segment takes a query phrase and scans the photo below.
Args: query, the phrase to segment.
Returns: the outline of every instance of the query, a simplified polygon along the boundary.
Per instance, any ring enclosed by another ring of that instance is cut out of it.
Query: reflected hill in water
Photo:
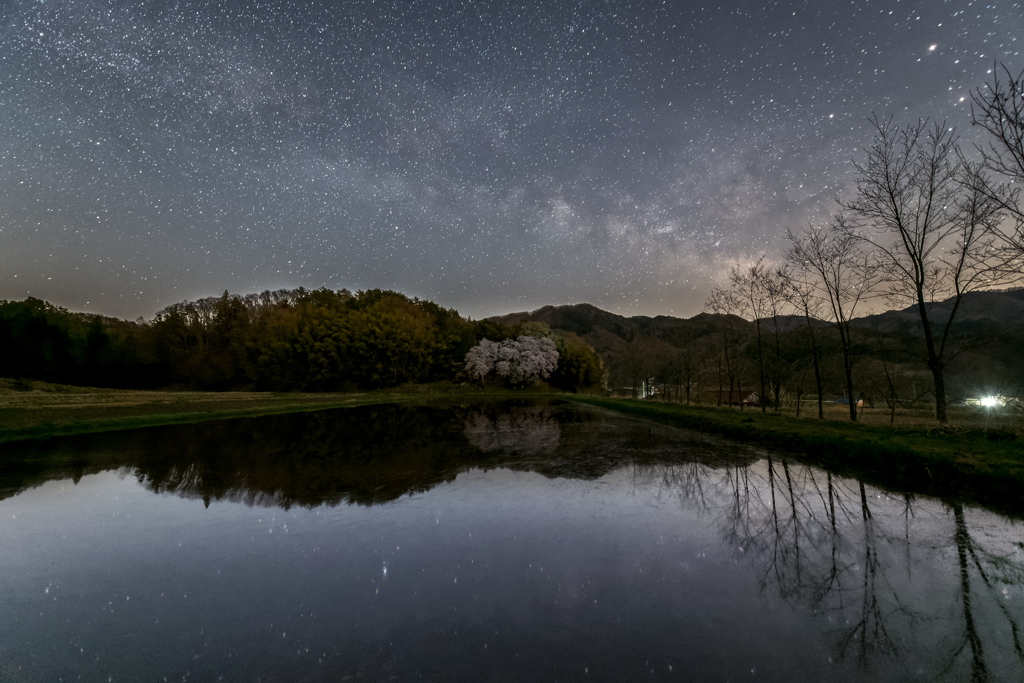
[[[471,469],[503,468],[540,473],[545,476],[594,479],[624,465],[686,460],[713,466],[754,462],[760,457],[754,448],[715,439],[554,401],[546,404],[505,402],[448,408],[388,405],[208,422],[57,439],[0,450],[0,500],[53,479],[72,479],[77,483],[82,476],[115,469],[135,477],[151,491],[210,501],[236,501],[252,505],[289,507],[349,504],[371,505],[392,501],[404,495],[427,491]]]

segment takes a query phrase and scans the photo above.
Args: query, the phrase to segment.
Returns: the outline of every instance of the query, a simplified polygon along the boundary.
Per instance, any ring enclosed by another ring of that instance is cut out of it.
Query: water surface
[[[0,451],[0,680],[514,680],[1017,681],[1024,678],[1024,536],[1020,521],[950,500],[910,497],[802,465],[787,456],[582,406],[554,403],[422,408],[383,406],[180,426],[58,440]]]

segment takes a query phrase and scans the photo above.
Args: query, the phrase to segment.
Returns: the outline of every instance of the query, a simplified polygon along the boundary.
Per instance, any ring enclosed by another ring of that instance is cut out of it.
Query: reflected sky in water
[[[1024,534],[1018,521],[956,502],[908,497],[802,465],[781,455],[573,405],[500,405],[439,409],[386,407],[160,429],[70,440],[5,452],[0,487],[0,577],[0,680],[217,680],[549,680],[1020,680],[1024,673],[1020,628],[1024,619]]]

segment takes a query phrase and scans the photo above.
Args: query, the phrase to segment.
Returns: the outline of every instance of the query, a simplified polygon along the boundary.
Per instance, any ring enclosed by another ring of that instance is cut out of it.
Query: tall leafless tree
[[[823,314],[824,302],[819,290],[808,277],[809,273],[803,269],[788,268],[784,271],[786,288],[785,293],[791,307],[804,317],[811,352],[817,399],[818,419],[824,419],[823,398],[823,386],[820,355],[821,345],[818,324]],[[799,416],[799,399],[797,412]]]
[[[714,288],[704,306],[704,312],[720,316],[719,329],[722,340],[721,356],[724,363],[725,374],[728,378],[729,390],[727,405],[731,403],[739,374],[738,370],[739,362],[736,346],[738,333],[734,325],[734,318],[741,305],[734,293],[726,289]],[[719,394],[716,403],[720,405],[723,392],[722,372],[719,372]],[[743,404],[741,399],[740,406],[742,410]],[[743,390],[741,381],[739,389]]]
[[[785,301],[785,288],[786,276],[784,272],[771,267],[763,256],[746,269],[736,266],[730,270],[731,291],[739,307],[737,311],[740,316],[751,320],[754,324],[760,388],[760,402],[763,414],[767,409],[769,388],[773,393],[773,404],[778,411],[782,371],[779,317]],[[767,333],[772,335],[770,339],[764,339]]]
[[[768,307],[770,328],[772,335],[772,352],[770,368],[770,378],[772,386],[774,407],[777,413],[781,405],[781,390],[788,373],[788,365],[783,361],[782,344],[782,322],[781,318],[789,306],[788,289],[790,279],[789,268],[784,264],[773,269],[763,284],[765,291]]]
[[[1024,254],[1024,203],[1021,196],[1021,185],[1024,181],[1024,69],[1016,75],[1005,65],[994,65],[992,81],[971,94],[972,104],[971,108],[972,124],[985,130],[991,136],[987,144],[978,147],[985,168],[999,180],[979,185],[1012,217],[1015,229],[1009,246],[1019,255]]]
[[[855,197],[839,203],[852,219],[839,225],[845,235],[869,245],[878,264],[882,289],[892,305],[914,305],[919,315],[924,342],[924,358],[933,378],[936,419],[942,424],[948,423],[947,396],[944,371],[950,359],[953,325],[966,293],[1005,284],[1017,275],[1007,270],[1004,234],[1000,232],[1001,205],[978,187],[984,171],[960,155],[955,132],[944,124],[929,124],[926,120],[902,127],[876,117],[872,121],[877,134],[864,162],[856,164],[858,175]],[[952,298],[948,315],[932,309],[934,304]]]
[[[770,269],[761,257],[756,263],[745,269],[737,265],[730,270],[731,293],[738,306],[736,313],[742,317],[750,320],[754,323],[759,383],[760,404],[762,413],[766,412],[767,407],[766,374],[766,363],[764,351],[763,322],[767,308],[763,281]]]
[[[851,322],[861,304],[870,293],[875,277],[875,269],[861,248],[861,241],[848,231],[845,217],[837,216],[828,228],[818,229],[810,227],[799,235],[789,231],[788,236],[791,245],[785,257],[802,281],[826,303],[827,318],[837,330],[840,340],[849,406],[850,420],[857,421],[857,408],[853,377],[854,353]]]

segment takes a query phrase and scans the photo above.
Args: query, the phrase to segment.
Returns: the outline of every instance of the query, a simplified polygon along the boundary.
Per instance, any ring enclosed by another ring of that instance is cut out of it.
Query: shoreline
[[[326,410],[375,404],[427,402],[436,404],[454,400],[554,397],[560,394],[469,387],[413,388],[350,393],[298,394],[262,392],[186,392],[95,389],[59,386],[53,391],[0,394],[0,445],[59,437],[246,417]]]
[[[985,430],[906,429],[792,417],[754,412],[634,400],[570,396],[570,400],[631,415],[667,425],[715,434],[739,441],[753,442],[768,448],[786,450],[797,460],[823,467],[838,474],[852,476],[883,488],[943,498],[953,497],[1024,517],[1024,440],[1005,438],[1005,430],[998,431],[993,441]]]
[[[677,427],[695,430],[784,451],[798,460],[883,487],[923,495],[960,498],[1024,517],[1024,441],[1007,430],[912,428],[867,425],[708,407],[560,393],[442,385],[342,394],[278,394],[267,392],[187,392],[114,390],[46,385],[43,390],[0,394],[0,445],[40,441],[51,438],[179,424],[392,403],[443,405],[449,402],[512,399],[557,399],[594,406]]]

